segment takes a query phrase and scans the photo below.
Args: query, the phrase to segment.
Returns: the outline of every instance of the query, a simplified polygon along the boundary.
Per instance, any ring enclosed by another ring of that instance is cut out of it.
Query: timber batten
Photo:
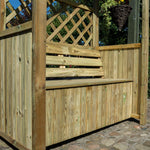
[[[77,87],[89,86],[96,85],[102,85],[115,84],[120,83],[133,82],[133,80],[127,79],[79,79],[75,80],[63,80],[51,81],[47,81],[46,84],[46,88],[47,90],[52,89],[66,88]]]
[[[94,9],[65,0],[58,0],[59,8],[55,9],[54,5],[57,1],[53,0],[46,0],[42,1],[38,0],[20,0],[19,6],[15,9],[8,0],[0,0],[0,86],[0,136],[5,139],[16,147],[22,150],[43,150],[48,146],[64,141],[130,118],[134,118],[140,120],[141,124],[146,124],[146,110],[148,62],[148,8],[149,4],[148,0],[143,1],[143,32],[142,43],[105,46],[99,47],[99,32],[98,1],[94,2]],[[46,10],[51,10],[51,16],[46,15]],[[10,14],[6,16],[6,6],[9,10]],[[25,21],[20,14],[26,14]],[[56,19],[59,23],[57,27],[55,23]],[[62,29],[66,31],[62,36]],[[67,24],[71,25],[69,30]],[[46,32],[46,27],[50,32]],[[61,17],[65,14],[65,18]],[[31,2],[33,6],[31,9]]]

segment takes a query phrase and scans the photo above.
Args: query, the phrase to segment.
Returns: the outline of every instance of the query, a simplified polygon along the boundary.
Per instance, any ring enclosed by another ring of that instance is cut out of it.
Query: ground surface
[[[148,118],[147,125],[143,126],[139,126],[138,122],[136,122],[132,120],[128,120],[101,130],[92,134],[88,135],[84,137],[79,138],[73,141],[66,143],[65,143],[54,148],[49,148],[46,150],[150,150],[150,100],[148,100]],[[4,141],[0,140],[0,150],[10,150],[14,149],[7,145]]]

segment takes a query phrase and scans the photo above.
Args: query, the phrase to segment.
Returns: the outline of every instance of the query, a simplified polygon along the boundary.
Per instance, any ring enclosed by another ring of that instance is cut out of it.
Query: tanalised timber
[[[32,28],[32,21],[29,21],[29,22],[22,24],[19,25],[8,29],[1,32],[0,33],[0,38],[2,38],[8,36],[13,36],[15,34],[19,34],[17,33],[23,32],[27,30],[31,30]]]
[[[47,119],[46,126],[46,146],[58,143],[90,132],[124,120],[130,118],[132,113],[132,82],[127,82],[125,83],[121,83],[102,85],[96,85],[84,87],[69,88],[63,89],[58,89],[46,90],[46,121]]]
[[[63,80],[51,81],[47,81],[46,84],[46,89],[57,89],[61,88],[76,87],[88,86],[95,85],[102,85],[113,84],[120,83],[133,82],[133,80],[129,79],[101,79],[97,78],[99,79],[81,79],[67,80]]]
[[[26,147],[27,149],[31,149],[32,145],[32,33],[30,32],[26,32],[28,33],[24,33],[7,38],[1,39],[0,42],[0,60],[1,64],[0,67],[1,73],[0,75],[1,79],[0,102],[0,136],[1,136],[7,140],[12,144],[13,144],[21,149],[24,149],[20,147],[22,146],[22,147]]]
[[[147,101],[148,85],[148,77],[149,55],[149,0],[142,0],[142,45],[141,60],[140,69],[141,75],[140,92],[140,112],[141,118],[140,122],[142,125],[146,124],[147,116]]]
[[[113,50],[108,50],[108,47],[106,47],[106,50],[104,50],[100,51],[101,56],[103,64],[104,72],[104,76],[105,78],[118,79],[132,79],[133,81],[133,89],[132,87],[133,93],[133,98],[132,113],[135,114],[140,115],[140,102],[139,93],[140,93],[139,89],[141,77],[140,73],[140,65],[141,49],[140,44],[130,44],[132,45],[128,44],[130,45],[124,45],[125,47],[126,48],[119,47],[121,46],[113,46],[116,48]],[[137,45],[139,45],[138,47],[137,49]]]
[[[49,54],[55,54],[66,55],[81,56],[94,57],[98,58],[96,57],[100,57],[100,52],[91,47],[89,48],[90,47],[77,46],[73,46],[70,44],[59,44],[56,42],[57,43],[52,42],[48,42],[50,43],[47,43],[46,48],[46,53]]]
[[[104,46],[94,48],[97,50],[103,51],[107,50],[105,51],[111,50],[109,51],[113,50],[111,51],[116,50],[128,50],[132,49],[141,48],[142,44],[141,46],[141,43],[136,43],[132,44],[128,44],[118,45]]]
[[[89,76],[89,77],[92,76],[102,76],[104,75],[104,71],[99,69],[92,69],[88,68],[90,69],[78,68],[47,68],[46,71],[46,77],[80,77],[78,76],[82,77]]]
[[[1,0],[0,20],[2,18],[0,26],[0,86],[0,136],[18,148],[24,150],[43,150],[48,146],[82,135],[132,117],[140,120],[141,124],[146,124],[146,111],[148,60],[148,13],[148,0],[143,0],[143,27],[142,46],[140,43],[98,47],[98,17],[89,10],[82,16],[78,13],[79,5],[71,13],[66,12],[69,19],[75,27],[70,31],[66,26],[67,20],[62,21],[58,13],[53,19],[48,19],[47,23],[51,25],[57,34],[52,36],[60,36],[60,30],[64,27],[68,34],[61,38],[59,43],[46,43],[46,17],[46,0],[32,0],[33,8],[32,21],[6,30],[4,32],[6,22],[4,14],[4,0]],[[60,21],[61,25],[57,30],[52,21],[57,18]],[[73,45],[63,43],[69,35],[73,40]],[[80,34],[75,40],[72,34],[75,29]],[[81,39],[85,42],[85,46],[75,46]],[[83,20],[86,16],[90,23],[87,27]],[[73,15],[79,17],[79,23],[73,21]],[[81,22],[85,29],[81,32],[78,26]],[[84,36],[86,31],[90,37],[86,40]],[[68,5],[71,2],[66,1]]]
[[[46,126],[46,94],[45,85],[46,67],[45,69],[46,63],[46,42],[45,44],[46,38],[46,14],[47,4],[47,0],[33,0],[32,3],[33,7],[32,24],[33,28],[32,32],[33,36],[32,41],[32,53],[33,51],[32,60],[33,61],[32,68],[32,117],[32,149],[35,150],[44,150],[46,145],[46,132],[45,134]]]
[[[6,139],[5,140],[9,141],[9,143],[21,150],[30,150],[30,149],[25,147],[25,146],[22,145],[11,137],[4,133],[0,131],[0,136],[4,138],[2,139]]]

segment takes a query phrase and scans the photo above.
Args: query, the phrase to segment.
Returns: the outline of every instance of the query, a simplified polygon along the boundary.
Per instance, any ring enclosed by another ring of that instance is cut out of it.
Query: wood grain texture
[[[79,46],[74,46],[74,47],[68,44],[59,44],[59,45],[55,43],[55,44],[51,42],[52,43],[47,43],[46,54],[47,54],[46,57],[46,76],[47,78],[58,77],[99,77],[105,76],[104,75],[102,67],[102,63],[100,53],[99,51],[92,48],[88,48]],[[57,69],[56,67],[57,64]]]
[[[132,106],[129,107],[129,103],[131,106],[132,99],[132,83],[117,83],[115,84],[103,85],[86,87],[62,89],[48,90],[46,92],[46,114],[47,119],[46,130],[46,146],[50,145],[72,138],[84,134],[114,123],[130,118]],[[120,108],[124,108],[130,112],[126,113],[117,118],[118,113],[114,113],[114,111],[120,112]],[[124,93],[127,96],[126,103],[123,103],[124,99],[123,98]],[[114,102],[111,101],[114,96]],[[117,97],[118,93],[121,96]],[[124,88],[125,86],[124,90],[119,90]],[[107,102],[106,99],[106,94],[107,95]],[[106,108],[106,107],[108,107],[108,112]],[[128,92],[129,89],[131,92]]]
[[[92,76],[103,76],[104,74],[102,70],[98,69],[84,69],[80,68],[82,69],[78,68],[77,69],[75,68],[47,68],[46,71],[46,77],[78,77],[83,76],[83,77],[87,76],[85,77]]]
[[[109,84],[121,83],[132,82],[132,80],[126,79],[102,79],[99,78],[95,79],[81,79],[65,80],[58,80],[46,81],[46,89],[56,89],[61,88],[76,87],[88,86],[95,85],[102,85],[100,84],[104,85]]]
[[[62,43],[60,44],[52,42],[48,43],[47,42],[46,49],[46,53],[49,54],[60,54],[65,55],[80,56],[95,57],[97,58],[100,57],[100,52],[91,47],[92,48],[80,46],[73,46],[70,44],[62,44]]]
[[[148,70],[149,54],[149,0],[142,0],[142,47],[141,60],[141,64],[140,68],[141,75],[140,92],[140,122],[142,125],[146,124],[147,116],[147,100],[148,84]]]
[[[65,66],[66,65],[81,66],[100,66],[98,67],[102,66],[102,64],[101,59],[83,58],[66,57],[53,56],[46,56],[46,64],[49,65],[61,65]]]
[[[46,63],[46,42],[45,44],[46,38],[46,14],[47,2],[46,0],[40,1],[42,0],[33,0],[32,2],[33,10],[32,21],[33,31],[32,29],[33,38],[32,42],[33,48],[33,58],[32,56],[33,63],[32,68],[33,66],[32,75],[32,95],[33,93],[32,100],[32,149],[37,150],[44,150],[45,148],[45,144],[46,138],[45,134],[46,122],[46,106],[45,89],[45,85],[46,67],[45,69]]]
[[[106,46],[96,47],[97,50],[104,51],[110,51],[113,50],[111,51],[118,50],[124,50],[128,49],[141,48],[141,43],[136,43],[134,44],[130,44],[116,45]]]
[[[1,32],[0,34],[0,38],[7,37],[5,36],[10,36],[18,33],[23,32],[27,30],[31,30],[32,28],[32,21],[29,21],[29,22],[22,24],[18,26],[16,26]]]
[[[0,3],[0,32],[4,30],[5,30],[6,26],[5,28],[6,22],[6,5],[5,0],[1,0]]]
[[[133,89],[132,87],[133,93],[133,98],[132,113],[135,114],[139,115],[140,113],[140,107],[139,109],[140,104],[140,100],[138,96],[139,92],[140,76],[140,58],[141,48],[136,48],[138,47],[133,44],[132,45],[130,48],[125,46],[125,48],[111,50],[111,51],[108,50],[100,51],[100,54],[101,56],[104,69],[104,76],[105,78],[118,79],[129,79],[133,80]],[[135,47],[132,46],[134,45]]]
[[[12,142],[15,146],[20,146],[28,148],[26,149],[31,149],[32,145],[32,134],[31,130],[32,126],[32,105],[31,103],[32,99],[31,88],[32,72],[31,74],[32,68],[32,33],[30,32],[28,33],[24,33],[24,34],[11,37],[1,40],[0,41],[1,63],[1,86],[0,109],[0,130],[2,134],[1,136],[5,138],[7,139],[5,140],[12,139],[12,140],[8,142]],[[28,54],[28,59],[26,58],[26,54]]]

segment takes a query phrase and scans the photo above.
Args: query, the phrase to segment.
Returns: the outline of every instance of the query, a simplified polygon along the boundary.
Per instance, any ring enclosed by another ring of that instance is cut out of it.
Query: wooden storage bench
[[[15,10],[9,1],[0,0],[0,136],[5,139],[16,147],[21,150],[43,150],[48,146],[82,135],[101,128],[132,117],[139,120],[141,124],[145,124],[146,120],[148,69],[149,33],[149,0],[142,0],[143,9],[142,38],[142,43],[107,46],[99,47],[99,34],[98,1],[94,0],[94,9],[65,0],[57,0],[62,9],[56,11],[52,17],[46,17],[46,11],[52,8],[56,2],[49,0],[22,0],[20,6]],[[23,23],[18,26],[14,26],[13,22],[15,18],[20,23],[20,13],[29,13],[26,17],[27,22]],[[60,24],[57,28],[53,23],[55,19],[59,20]],[[60,31],[65,28],[66,34],[62,36]],[[10,15],[6,16],[6,8],[10,9]],[[62,20],[61,15],[66,13],[66,19]],[[68,23],[73,26],[70,30],[66,27]],[[46,27],[52,31],[50,34],[46,33]],[[68,37],[72,44],[66,44]],[[74,31],[79,32],[74,36]],[[73,17],[79,17],[75,21]],[[82,26],[82,31],[80,25]]]
[[[132,99],[133,101],[132,94],[133,81],[129,80],[99,79],[90,80],[74,81],[69,81],[59,82],[53,85],[54,81],[52,84],[47,84],[46,97],[46,145],[50,145],[58,143],[95,130],[115,123],[132,117]]]

